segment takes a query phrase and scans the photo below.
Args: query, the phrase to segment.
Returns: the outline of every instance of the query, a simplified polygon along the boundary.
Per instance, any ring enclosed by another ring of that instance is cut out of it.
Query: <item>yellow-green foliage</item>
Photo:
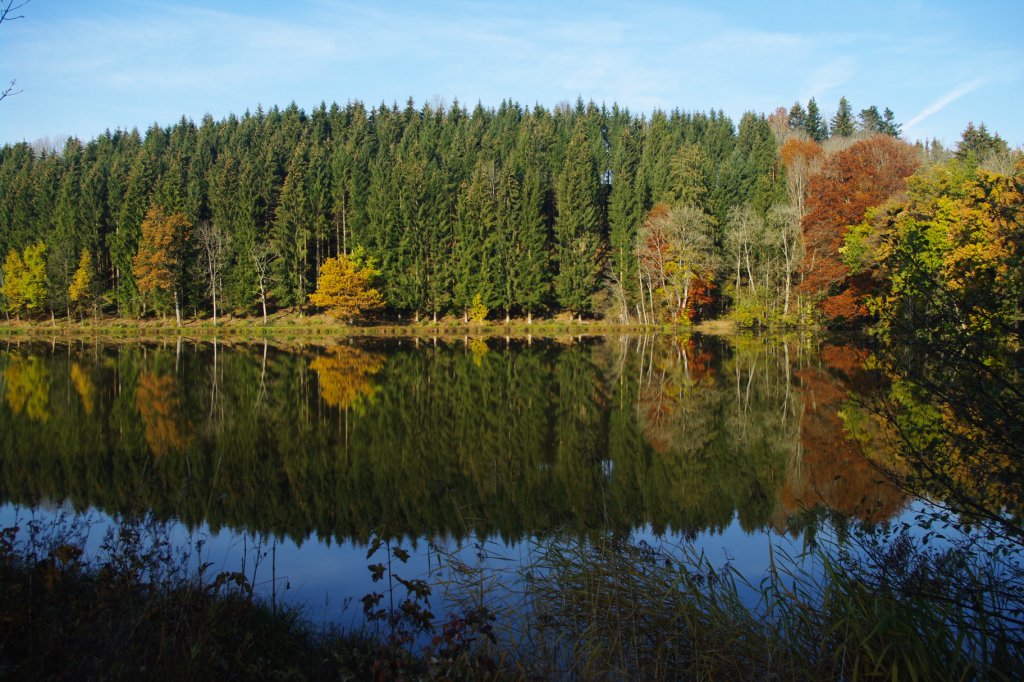
[[[372,263],[363,263],[359,255],[348,256],[343,254],[335,258],[328,258],[321,267],[316,291],[309,295],[309,301],[314,305],[327,308],[329,313],[338,318],[350,318],[384,307],[385,301],[379,290],[372,287],[373,280],[379,273],[373,268]]]
[[[8,309],[16,314],[23,311],[31,313],[41,309],[46,301],[46,245],[40,242],[25,248],[21,255],[15,249],[8,253],[3,268],[3,285],[0,291],[6,300]]]
[[[73,303],[86,302],[91,296],[92,288],[92,284],[95,274],[93,265],[91,255],[87,249],[83,249],[80,259],[79,265],[73,277],[69,287],[69,298]]]
[[[468,316],[471,321],[479,323],[483,323],[486,319],[489,311],[487,307],[483,302],[481,294],[477,292],[474,296],[468,312]]]

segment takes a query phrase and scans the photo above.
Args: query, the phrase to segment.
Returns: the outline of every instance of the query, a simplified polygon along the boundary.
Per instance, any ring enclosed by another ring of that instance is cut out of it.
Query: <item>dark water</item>
[[[345,599],[357,599],[368,590],[366,544],[376,536],[414,549],[408,572],[422,572],[449,555],[518,558],[530,538],[612,532],[649,541],[693,542],[711,556],[756,574],[766,564],[768,544],[784,538],[799,544],[837,513],[868,521],[886,520],[906,509],[906,497],[883,482],[864,456],[867,442],[850,422],[850,401],[873,380],[856,346],[764,338],[722,339],[623,336],[579,339],[352,340],[334,346],[287,343],[198,343],[185,340],[117,345],[74,341],[4,341],[0,354],[0,522],[51,517],[61,510],[92,510],[98,534],[113,515],[146,511],[172,523],[174,541],[194,546],[217,567],[241,563],[264,593],[305,605],[313,619],[343,621]]]

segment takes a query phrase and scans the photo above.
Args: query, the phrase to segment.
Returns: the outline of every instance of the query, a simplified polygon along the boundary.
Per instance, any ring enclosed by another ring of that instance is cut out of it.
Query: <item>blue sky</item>
[[[968,122],[984,122],[1015,146],[1024,144],[1024,41],[1024,1],[904,1],[786,2],[744,1],[709,3],[654,1],[397,2],[261,1],[190,2],[33,0],[21,10],[26,18],[0,25],[0,80],[17,79],[22,93],[0,102],[0,143],[74,134],[87,140],[107,129],[170,125],[183,115],[196,119],[294,102],[308,110],[322,102],[358,99],[368,103],[442,100],[496,106],[505,98],[550,107],[578,96],[647,113],[655,108],[700,111],[720,108],[736,120],[747,110],[763,112],[814,96],[827,115],[833,114],[840,96],[846,95],[856,111],[872,104],[892,108],[908,139],[936,138],[953,145]]]

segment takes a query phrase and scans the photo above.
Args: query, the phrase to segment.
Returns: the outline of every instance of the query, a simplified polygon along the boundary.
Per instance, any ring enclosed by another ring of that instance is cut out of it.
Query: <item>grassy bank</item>
[[[361,598],[366,628],[355,632],[317,629],[293,609],[282,609],[258,597],[242,573],[213,573],[169,545],[160,524],[134,518],[108,532],[96,557],[83,555],[81,525],[7,529],[0,536],[0,678],[13,679],[501,679],[928,680],[1015,679],[1023,659],[1020,627],[993,615],[1002,603],[993,575],[956,548],[927,553],[913,549],[910,538],[901,534],[880,546],[881,552],[853,555],[845,548],[798,558],[775,554],[769,572],[757,583],[747,583],[728,566],[714,567],[705,557],[685,548],[663,549],[608,536],[588,540],[552,539],[535,541],[526,564],[505,569],[479,569],[452,562],[431,580],[401,579],[393,572],[409,554],[402,547],[380,542],[371,544],[368,569],[380,579],[380,590]],[[449,614],[440,619],[428,609],[437,582],[443,583]]]
[[[626,333],[668,333],[677,334],[693,332],[725,335],[735,333],[738,328],[733,321],[724,319],[704,321],[696,324],[666,325],[617,324],[601,320],[581,320],[563,315],[553,318],[519,319],[464,322],[461,318],[447,317],[434,322],[427,317],[417,321],[398,318],[348,324],[326,314],[301,314],[293,310],[282,310],[269,315],[265,325],[262,318],[225,316],[218,318],[216,326],[211,318],[188,318],[178,327],[173,317],[149,317],[140,319],[111,317],[91,318],[70,321],[66,318],[23,320],[0,320],[0,334],[30,333],[48,335],[90,336],[101,335],[113,338],[126,338],[174,335],[202,338],[218,336],[245,336],[250,337],[290,335],[319,336],[415,336],[423,337],[499,336],[521,336],[596,335]]]

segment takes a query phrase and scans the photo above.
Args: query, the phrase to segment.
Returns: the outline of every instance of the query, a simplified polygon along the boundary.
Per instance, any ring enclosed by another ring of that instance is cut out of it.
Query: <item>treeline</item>
[[[900,134],[891,111],[868,107],[855,118],[846,99],[828,124],[814,101],[765,116],[748,112],[737,125],[722,113],[655,112],[648,117],[591,103],[528,109],[506,101],[498,109],[431,106],[322,105],[308,114],[294,105],[216,121],[208,115],[198,125],[185,118],[169,128],[109,132],[87,143],[71,138],[60,152],[35,151],[27,142],[0,148],[0,253],[5,254],[1,303],[8,315],[79,314],[141,315],[151,311],[203,316],[221,309],[246,316],[266,309],[307,306],[325,260],[356,251],[379,272],[378,286],[392,314],[416,317],[485,311],[491,315],[600,314],[621,322],[673,322],[734,307],[753,322],[795,315],[792,288],[827,260],[807,259],[806,215],[822,161],[859,140]],[[935,146],[900,145],[912,171],[922,156],[946,154]],[[983,142],[1002,141],[982,129]]]

